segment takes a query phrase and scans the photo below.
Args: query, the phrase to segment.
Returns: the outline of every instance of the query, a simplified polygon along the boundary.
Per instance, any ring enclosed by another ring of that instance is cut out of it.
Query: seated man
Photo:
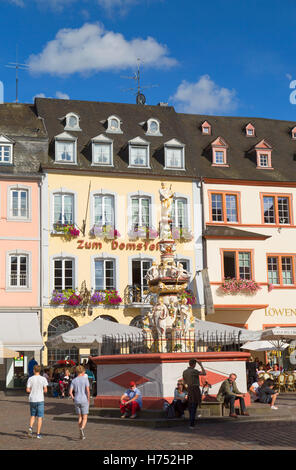
[[[126,391],[122,396],[120,402],[120,410],[122,414],[120,418],[125,418],[131,413],[130,418],[136,418],[136,413],[141,409],[142,405],[142,396],[140,390],[136,387],[136,383],[132,381],[129,385],[129,387]]]
[[[259,399],[259,396],[258,389],[263,386],[264,382],[264,378],[259,376],[258,376],[256,381],[250,386],[249,391],[250,391],[252,395],[251,395],[254,399],[255,403],[257,401],[258,403]]]
[[[279,393],[274,390],[273,391],[274,384],[272,379],[267,379],[264,383],[258,390],[259,402],[261,403],[265,403],[270,404],[271,409],[276,410],[279,408],[275,406],[275,402],[279,394]]]
[[[221,385],[217,395],[217,401],[223,401],[225,405],[230,405],[230,412],[229,416],[232,417],[237,418],[235,411],[235,401],[238,400],[240,401],[241,414],[245,416],[249,416],[250,415],[246,412],[246,408],[244,400],[245,395],[241,393],[238,389],[235,381],[237,377],[233,372]]]

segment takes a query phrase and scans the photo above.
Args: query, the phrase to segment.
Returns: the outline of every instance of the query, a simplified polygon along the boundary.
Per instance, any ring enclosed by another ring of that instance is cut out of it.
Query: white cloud
[[[121,70],[133,67],[137,64],[137,59],[140,58],[144,61],[144,66],[163,67],[170,67],[177,64],[176,59],[168,57],[168,50],[166,46],[159,43],[152,37],[147,37],[147,39],[137,38],[128,41],[122,34],[111,31],[106,31],[103,25],[86,23],[80,29],[61,29],[56,35],[55,39],[47,43],[42,52],[36,55],[31,55],[28,60],[28,64],[32,72],[41,73],[49,73],[54,75],[63,76],[75,73],[87,73],[110,70]]]
[[[188,82],[185,80],[180,84],[174,96],[170,98],[176,105],[178,111],[189,113],[198,113],[203,114],[222,113],[231,111],[235,109],[237,105],[236,91],[221,87],[211,80],[208,75],[203,75],[197,82],[193,83]]]
[[[69,100],[70,98],[68,94],[58,91],[57,91],[55,95],[56,97],[56,98],[65,100]]]

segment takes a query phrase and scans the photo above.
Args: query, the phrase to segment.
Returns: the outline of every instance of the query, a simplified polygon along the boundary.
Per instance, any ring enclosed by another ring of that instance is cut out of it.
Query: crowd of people
[[[85,439],[84,431],[87,421],[90,398],[92,391],[91,383],[95,381],[95,368],[90,361],[74,367],[63,367],[43,368],[32,358],[28,367],[29,377],[26,390],[29,394],[30,410],[31,415],[28,434],[31,438],[33,434],[33,426],[37,416],[37,438],[42,438],[41,433],[42,419],[44,415],[44,395],[50,387],[53,396],[68,397],[74,401],[76,413],[78,414],[78,424],[81,439]],[[195,427],[197,409],[201,406],[202,395],[210,385],[204,380],[203,392],[200,388],[200,376],[206,376],[206,372],[201,362],[190,358],[188,368],[183,371],[182,377],[177,382],[174,392],[174,398],[171,404],[167,403],[167,409],[172,413],[170,417],[184,418],[184,411],[188,409],[191,430]],[[280,367],[276,364],[271,366],[251,357],[247,364],[247,379],[248,389],[253,401],[268,404],[273,411],[279,409],[275,405],[279,393],[276,389],[274,380],[280,373]],[[235,373],[231,373],[227,379],[222,382],[216,398],[218,402],[222,402],[226,408],[230,408],[229,417],[238,418],[235,408],[236,402],[239,401],[240,415],[248,417],[245,401],[246,394],[239,391],[236,382],[237,377]],[[142,407],[142,393],[133,380],[121,397],[119,405],[122,418],[135,418]],[[267,371],[269,378],[263,376]],[[195,369],[198,363],[199,370]]]

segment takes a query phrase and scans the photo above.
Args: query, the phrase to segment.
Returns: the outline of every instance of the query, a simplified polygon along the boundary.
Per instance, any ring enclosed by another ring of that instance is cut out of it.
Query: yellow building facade
[[[56,169],[46,173],[43,186],[43,247],[42,251],[43,277],[43,337],[45,344],[49,337],[85,324],[99,317],[129,325],[140,326],[143,318],[151,306],[151,298],[147,290],[146,272],[154,261],[159,262],[160,256],[157,231],[160,218],[160,204],[159,191],[161,183],[160,178],[120,175],[101,175],[84,172],[60,172]],[[172,178],[161,180],[171,187],[175,194],[173,211],[176,225],[180,210],[186,229],[186,236],[177,232],[177,248],[176,257],[191,274],[190,290],[198,300],[193,307],[194,315],[200,318],[202,314],[201,304],[198,293],[198,269],[202,264],[201,254],[198,237],[190,235],[197,232],[195,210],[199,192],[197,183],[189,179]],[[97,291],[109,291],[116,291],[121,300],[117,305],[95,304],[91,302],[92,295]],[[43,363],[48,364],[64,358],[66,354],[74,360],[78,360],[78,350],[56,351],[45,348],[43,355]],[[70,289],[74,291],[84,299],[79,305],[58,304],[57,293]],[[57,221],[64,222],[70,221],[77,231],[74,236],[63,232]],[[115,232],[101,234],[101,228],[105,229],[108,221]],[[151,228],[150,232],[140,230],[141,221]],[[133,229],[139,217],[138,232]],[[80,354],[88,355],[90,350],[83,350]],[[112,207],[112,217],[107,215]]]

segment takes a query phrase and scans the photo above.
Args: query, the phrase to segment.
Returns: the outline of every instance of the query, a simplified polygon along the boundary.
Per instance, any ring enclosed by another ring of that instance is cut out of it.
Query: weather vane
[[[137,60],[137,71],[136,73],[135,71],[133,76],[122,76],[122,78],[132,79],[136,81],[137,83],[136,87],[132,88],[125,89],[124,91],[134,91],[136,95],[136,103],[142,105],[146,104],[146,98],[144,94],[143,95],[142,90],[148,88],[156,87],[159,85],[153,85],[141,86],[140,83],[140,64],[144,62],[139,58]]]
[[[30,67],[26,64],[22,64],[18,62],[18,50],[16,46],[16,62],[10,62],[6,67],[10,68],[14,68],[16,71],[16,98],[15,102],[18,103],[18,80],[19,82],[18,75],[18,70],[28,70],[29,68]]]

